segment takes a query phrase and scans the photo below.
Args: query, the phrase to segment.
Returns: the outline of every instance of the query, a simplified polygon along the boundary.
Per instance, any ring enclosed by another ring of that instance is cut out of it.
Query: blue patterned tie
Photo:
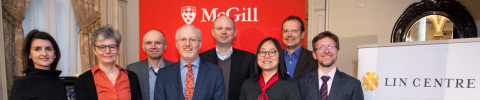
[[[328,76],[322,76],[321,78],[323,82],[322,86],[321,84],[320,92],[320,96],[321,96],[320,100],[327,100],[328,98],[328,90],[327,81],[331,78]]]

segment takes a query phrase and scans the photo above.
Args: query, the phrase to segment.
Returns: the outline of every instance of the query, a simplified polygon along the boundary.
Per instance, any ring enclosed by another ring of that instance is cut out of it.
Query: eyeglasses
[[[111,48],[108,50],[113,51],[115,51],[117,49],[118,45],[117,45],[111,44],[113,45],[100,45],[98,46],[94,45],[94,47],[97,47],[100,51],[104,51],[108,48]]]
[[[186,38],[178,40],[176,41],[181,43],[182,43],[182,44],[187,42],[188,41],[191,43],[195,44],[196,43],[198,42],[196,41],[201,41],[193,38],[189,39],[184,39]]]
[[[277,51],[261,51],[259,53],[258,51],[258,55],[261,57],[262,57],[266,56],[267,52],[270,57],[274,57],[275,56]]]
[[[321,50],[327,50],[325,49],[331,50],[337,48],[337,46],[329,45],[331,46],[324,47],[326,46],[317,47],[319,48],[314,48],[314,50],[312,51]]]
[[[299,33],[301,31],[297,30],[289,30],[291,31],[287,30],[283,30],[282,32],[285,33],[289,33],[287,32],[294,33]]]
[[[221,31],[225,29],[227,31],[232,31],[233,29],[229,27],[224,28],[222,27],[213,28],[216,29],[214,30]]]

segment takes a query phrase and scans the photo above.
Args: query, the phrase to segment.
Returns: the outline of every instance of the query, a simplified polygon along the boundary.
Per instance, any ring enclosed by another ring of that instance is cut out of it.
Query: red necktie
[[[323,82],[321,86],[320,93],[321,93],[320,96],[321,94],[321,99],[319,100],[327,100],[328,98],[328,90],[327,81],[328,81],[330,77],[328,76],[322,76],[321,78]]]
[[[187,64],[188,70],[188,71],[185,82],[185,100],[191,100],[193,96],[194,90],[193,88],[194,86],[193,73],[192,66],[191,64]]]

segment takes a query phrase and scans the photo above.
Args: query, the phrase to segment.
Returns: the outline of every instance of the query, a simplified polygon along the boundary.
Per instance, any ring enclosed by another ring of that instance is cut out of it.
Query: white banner
[[[384,45],[365,45],[359,46],[358,57],[358,78],[362,83],[363,92],[365,96],[365,100],[480,100],[480,42],[480,38],[471,38],[473,39],[449,40],[417,42],[403,43],[395,43]]]

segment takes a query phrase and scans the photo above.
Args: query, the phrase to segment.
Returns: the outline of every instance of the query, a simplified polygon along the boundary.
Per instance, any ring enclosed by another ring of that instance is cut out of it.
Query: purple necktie
[[[327,100],[328,98],[328,90],[327,81],[331,78],[328,76],[322,76],[321,78],[323,82],[322,86],[321,84],[320,92],[320,96],[321,96],[320,100]]]

